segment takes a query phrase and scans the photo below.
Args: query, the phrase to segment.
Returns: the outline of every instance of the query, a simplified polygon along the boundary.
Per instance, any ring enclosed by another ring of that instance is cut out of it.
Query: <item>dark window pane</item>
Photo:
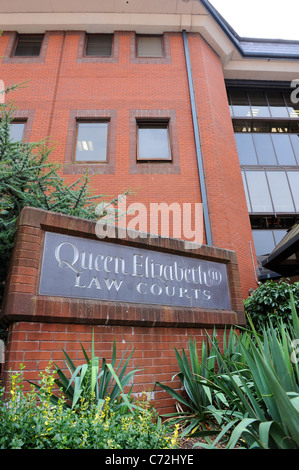
[[[253,127],[252,131],[255,133],[270,133],[271,131],[271,124],[270,122],[262,121],[256,121],[253,123]]]
[[[86,55],[89,56],[111,56],[112,52],[112,43],[113,35],[108,34],[105,34],[101,35],[87,35]]]
[[[299,134],[293,134],[289,136],[297,159],[297,164],[299,165]]]
[[[278,212],[294,212],[294,206],[285,172],[281,171],[275,172],[277,171],[267,172],[270,189],[275,211]]]
[[[295,203],[296,211],[299,212],[299,171],[289,171],[288,173],[287,171],[289,181],[291,188],[292,195]]]
[[[141,125],[138,129],[138,159],[149,160],[153,159],[156,160],[168,160],[171,158],[169,145],[168,134],[168,130],[167,126],[156,127],[148,127]]]
[[[272,138],[275,150],[279,165],[296,165],[296,163],[293,150],[291,144],[290,140],[289,135],[285,134],[272,134]]]
[[[16,48],[14,54],[14,56],[39,56],[42,42],[43,40],[43,35],[19,35]]]
[[[162,42],[162,37],[160,36],[140,36],[138,37],[137,38],[137,56],[140,57],[162,57],[163,55]]]
[[[287,109],[281,92],[277,92],[272,91],[267,93],[269,104],[272,117],[289,117]]]
[[[258,256],[263,255],[267,255],[271,253],[275,247],[275,243],[273,235],[272,230],[253,230],[252,232],[257,257]]]
[[[230,92],[232,104],[233,112],[235,117],[246,117],[244,116],[251,117],[251,115],[252,117],[250,108],[246,91],[240,90],[231,90]]]
[[[10,136],[12,141],[15,142],[22,140],[25,124],[26,123],[11,123],[10,130]]]
[[[266,99],[263,91],[251,91],[253,90],[249,91],[249,97],[251,105],[253,117],[270,117],[270,113]]]
[[[261,171],[246,171],[246,175],[247,179],[249,192],[252,208],[252,212],[261,213],[272,213],[273,209],[269,191],[265,173]]]
[[[75,161],[87,161],[91,162],[96,161],[106,161],[107,157],[107,139],[108,123],[101,122],[93,123],[82,123],[78,123],[77,141]]]
[[[251,122],[249,121],[237,120],[233,122],[234,130],[236,132],[251,132]]]
[[[251,134],[249,133],[236,133],[235,135],[237,147],[240,163],[242,165],[257,165],[258,163],[256,156],[256,154]]]
[[[277,165],[277,162],[275,156],[273,145],[272,143],[270,134],[262,134],[256,133],[258,134],[253,134],[253,136],[256,148],[258,159],[260,164],[263,165]]]
[[[271,133],[286,133],[289,131],[289,127],[288,123],[282,122],[275,122],[271,123],[271,130],[270,128]]]
[[[290,133],[294,133],[298,134],[299,132],[299,119],[296,121],[290,121],[288,124],[288,132]]]

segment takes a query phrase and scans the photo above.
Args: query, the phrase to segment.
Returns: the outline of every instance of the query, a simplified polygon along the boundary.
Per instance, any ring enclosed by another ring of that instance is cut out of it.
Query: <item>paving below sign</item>
[[[128,246],[48,232],[46,231],[39,289],[40,295],[122,302],[184,307],[197,307],[228,310],[231,308],[226,268],[225,264]]]

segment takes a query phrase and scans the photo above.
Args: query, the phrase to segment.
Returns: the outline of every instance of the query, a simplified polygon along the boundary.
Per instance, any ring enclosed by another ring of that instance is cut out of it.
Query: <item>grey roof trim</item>
[[[270,39],[248,38],[243,38],[239,36],[229,24],[212,5],[208,0],[199,0],[202,5],[219,25],[232,42],[240,54],[245,58],[272,58],[288,60],[299,59],[299,41]]]

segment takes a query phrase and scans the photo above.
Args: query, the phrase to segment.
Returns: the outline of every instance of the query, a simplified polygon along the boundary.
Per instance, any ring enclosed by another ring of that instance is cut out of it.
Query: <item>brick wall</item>
[[[71,163],[75,135],[74,130],[76,116],[99,114],[110,117],[112,126],[110,162],[107,166],[93,164],[89,169],[94,175],[92,185],[96,193],[115,196],[130,188],[138,188],[135,194],[129,197],[129,202],[156,203],[201,203],[191,111],[182,34],[169,32],[164,35],[165,49],[165,59],[138,59],[134,58],[135,32],[115,32],[113,58],[92,59],[82,57],[84,31],[50,32],[46,33],[41,60],[9,58],[1,59],[1,77],[7,85],[28,80],[28,85],[12,94],[20,111],[34,118],[25,137],[33,141],[49,136],[55,147],[51,155],[52,161],[62,164],[62,173],[70,183],[86,171],[86,165]],[[189,41],[192,67],[204,161],[211,223],[214,245],[236,251],[240,268],[243,298],[247,297],[249,288],[256,287],[249,243],[252,237],[235,142],[227,100],[221,64],[218,57],[197,34],[190,34]],[[175,161],[171,164],[159,163],[135,165],[135,139],[134,119],[139,114],[169,116],[172,122],[172,142],[175,152]],[[10,53],[15,33],[6,32],[0,38],[0,57]]]
[[[40,371],[44,371],[51,360],[63,367],[63,348],[75,361],[83,361],[80,340],[88,352],[91,350],[91,334],[94,328],[96,354],[110,360],[114,340],[116,341],[118,356],[128,347],[128,353],[135,349],[132,366],[143,369],[135,375],[134,391],[138,393],[151,390],[157,409],[164,412],[173,410],[174,403],[165,392],[154,386],[157,381],[171,385],[171,378],[178,371],[174,347],[180,351],[184,348],[188,349],[189,338],[196,339],[199,348],[208,331],[210,335],[215,326],[221,342],[224,327],[232,325],[245,325],[238,265],[235,252],[204,246],[191,251],[185,248],[183,241],[158,237],[116,239],[108,242],[190,257],[226,264],[230,296],[231,310],[219,310],[204,308],[191,308],[118,302],[40,295],[39,288],[45,233],[49,231],[61,234],[72,235],[81,238],[96,239],[94,222],[31,208],[24,208],[18,221],[18,232],[7,280],[3,308],[1,315],[9,325],[9,336],[7,345],[3,378],[6,384],[9,370],[19,370],[21,362],[25,365],[24,377],[28,380],[36,380]],[[181,387],[176,380],[172,385],[176,387]]]
[[[19,369],[21,363],[25,366],[24,373],[24,379],[37,382],[39,373],[47,368],[51,360],[63,370],[66,375],[70,377],[64,362],[62,348],[66,351],[76,365],[85,363],[80,343],[81,342],[90,357],[92,332],[94,330],[95,350],[97,355],[110,361],[112,356],[113,340],[117,342],[117,365],[123,353],[127,350],[126,359],[134,348],[134,353],[128,367],[127,372],[135,368],[141,369],[134,375],[133,388],[133,393],[139,394],[143,391],[151,393],[151,398],[156,409],[162,413],[174,412],[174,400],[159,387],[155,384],[158,382],[164,383],[179,391],[182,386],[178,379],[172,381],[172,376],[179,371],[175,354],[175,346],[181,353],[183,348],[188,351],[189,336],[197,342],[199,350],[202,341],[206,338],[206,330],[211,336],[212,330],[192,328],[188,329],[182,328],[151,328],[137,327],[84,325],[53,323],[17,322],[11,326],[9,338],[9,346],[6,356],[7,365],[14,371]],[[221,339],[223,330],[219,330],[219,341],[222,345]],[[25,384],[25,389],[30,386]]]

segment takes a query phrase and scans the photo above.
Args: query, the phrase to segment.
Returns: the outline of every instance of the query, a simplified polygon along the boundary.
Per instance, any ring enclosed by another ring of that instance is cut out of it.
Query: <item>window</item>
[[[150,121],[145,122],[139,121],[137,124],[137,130],[138,134],[137,141],[137,160],[141,161],[156,160],[171,160],[171,152],[169,139],[169,135],[168,122]]]
[[[288,171],[287,174],[291,189],[292,194],[294,201],[296,210],[299,214],[299,172],[293,171]]]
[[[236,133],[235,136],[240,163],[242,165],[257,165],[258,163],[254,145],[252,135],[249,133]]]
[[[273,213],[273,208],[270,195],[269,188],[267,182],[265,172],[251,171],[246,172],[246,176],[248,187],[248,191],[250,199],[251,205],[251,212],[260,213]]]
[[[271,136],[273,142],[275,151],[279,165],[296,165],[296,162],[294,153],[289,135],[285,134],[274,134]]]
[[[237,117],[252,116],[248,98],[247,93],[247,91],[235,89],[237,90],[232,90],[230,93],[230,101],[232,106],[231,108],[232,110],[233,116]]]
[[[41,47],[43,40],[44,35],[32,35],[20,34],[17,38],[16,46],[13,55],[15,57],[38,57],[40,54]]]
[[[249,213],[263,213],[267,214],[284,213],[294,213],[298,212],[299,204],[299,171],[243,171],[243,180]]]
[[[87,34],[85,56],[93,56],[97,57],[100,56],[104,57],[108,57],[112,56],[112,52],[113,34]]]
[[[282,171],[274,171],[270,172],[267,172],[267,176],[269,184],[273,202],[275,212],[283,213],[287,212],[293,212],[295,211],[290,189],[288,182],[286,173]]]
[[[250,91],[249,94],[250,104],[251,102],[252,113],[253,117],[270,117],[270,114],[265,94],[263,91]]]
[[[10,128],[10,135],[11,139],[13,142],[17,142],[22,140],[24,134],[25,122],[12,122]]]
[[[252,230],[253,238],[256,252],[257,256],[267,255],[271,253],[273,250],[280,242],[287,232],[286,230]]]
[[[241,124],[236,121],[234,124],[235,130],[235,136],[240,163],[243,166],[253,165],[270,166],[297,166],[299,163],[299,138],[298,134],[288,132],[288,124],[284,127],[262,123],[258,126],[253,123],[252,128],[253,132],[250,132],[251,127]],[[267,133],[263,131],[268,131]]]
[[[137,36],[137,57],[163,57],[162,36]]]
[[[280,118],[289,119],[287,118],[295,119],[299,117],[299,104],[295,104],[291,102],[291,95],[292,89],[283,91],[277,90],[249,89],[235,88],[232,87],[227,89],[229,103],[231,114],[234,118],[243,118],[247,117],[254,118],[271,118],[275,119]]]
[[[260,164],[263,165],[275,165],[276,163],[275,153],[273,147],[271,139],[271,135],[262,133],[256,133],[258,134],[254,134],[254,139],[257,152],[259,159]]]
[[[271,114],[273,118],[280,117],[284,117],[288,118],[289,116],[288,111],[286,105],[284,101],[283,94],[279,92],[272,91],[267,93],[270,109]]]
[[[99,121],[87,122],[77,121],[77,133],[75,157],[75,162],[107,162],[107,152],[108,122]]]

